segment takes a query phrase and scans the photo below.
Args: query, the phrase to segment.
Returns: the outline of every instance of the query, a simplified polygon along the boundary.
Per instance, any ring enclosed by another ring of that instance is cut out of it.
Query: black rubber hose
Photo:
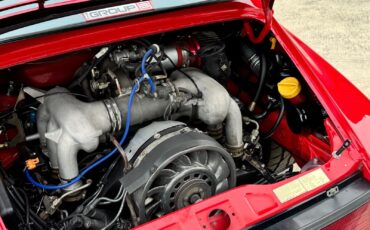
[[[80,224],[84,224],[82,223],[82,219],[84,218],[84,215],[80,214],[72,214],[58,222],[56,225],[59,229],[70,229],[72,224],[72,227],[74,227],[74,225]]]
[[[13,201],[19,208],[22,213],[25,213],[26,219],[28,218],[33,222],[32,225],[38,229],[46,229],[49,227],[48,226],[36,213],[32,211],[29,205],[29,203],[27,208],[23,207],[28,205],[24,202],[28,202],[28,198],[25,192],[20,188],[15,188],[13,185],[14,181],[7,173],[4,169],[4,168],[0,166],[0,173],[2,174],[4,181],[6,184],[7,191]],[[25,201],[19,193],[19,191],[22,191],[22,193],[26,200]]]
[[[258,114],[253,114],[251,115],[254,119],[259,120],[263,119],[268,115],[270,111],[274,110],[280,106],[280,102],[274,102],[270,100],[265,110],[262,112]]]
[[[17,191],[18,192],[22,194],[24,198],[25,208],[25,219],[27,220],[25,220],[27,228],[30,229],[30,207],[28,197],[26,193],[22,190],[20,189],[16,189]]]
[[[272,128],[262,136],[265,139],[270,138],[274,133],[280,124],[283,118],[285,109],[284,99],[281,96],[280,98],[280,109],[278,117],[274,124]]]
[[[18,194],[17,193],[15,189],[12,189],[12,191],[9,190],[9,194],[12,199],[21,211],[23,213],[27,212],[26,211],[24,207],[24,205],[23,200],[19,200],[19,197],[14,194]],[[47,225],[43,223],[39,223],[34,215],[37,215],[31,211],[30,212],[31,216],[36,219],[33,219],[33,226],[37,228],[35,229],[47,229],[48,227]]]
[[[252,112],[254,111],[255,107],[256,104],[259,99],[265,82],[267,70],[267,66],[265,54],[264,56],[263,52],[260,56],[260,71],[259,82],[258,87],[252,102],[251,103],[249,107],[249,111]]]
[[[47,228],[48,226],[37,214],[30,209],[29,212],[30,212],[30,216],[34,219],[34,222],[36,222],[40,225]],[[16,189],[13,189],[14,194],[16,195],[18,199],[20,199],[21,204],[24,205],[24,202],[20,195]]]
[[[257,120],[260,120],[266,117],[268,113],[271,109],[273,106],[273,102],[270,101],[265,110],[262,112],[258,114],[252,114],[253,118]]]

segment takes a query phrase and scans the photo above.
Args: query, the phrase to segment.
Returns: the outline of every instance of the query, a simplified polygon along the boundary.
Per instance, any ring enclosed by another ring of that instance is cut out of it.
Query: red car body
[[[325,164],[319,167],[329,177],[329,182],[317,187],[283,203],[279,201],[273,191],[285,184],[298,180],[309,172],[305,172],[275,184],[263,185],[243,185],[172,213],[137,227],[139,229],[223,229],[227,226],[231,229],[238,229],[250,227],[303,203],[317,194],[330,188],[359,171],[366,180],[370,180],[370,101],[343,76],[322,58],[300,40],[281,25],[273,16],[270,29],[280,44],[300,71],[302,75],[327,112],[331,120],[326,120],[326,126],[331,145],[326,156],[319,155],[327,160]],[[75,30],[61,32],[22,40],[0,45],[0,69],[48,57],[118,41],[131,39],[157,33],[213,23],[237,20],[247,21],[252,19],[264,22],[265,14],[259,1],[231,1],[211,4],[157,14],[147,15],[135,18],[113,22]],[[294,146],[298,149],[306,149],[304,159],[312,159],[315,155],[318,145],[313,137],[294,136],[286,136],[285,142],[295,142]],[[342,227],[354,220],[353,226],[361,226],[358,224],[370,224],[370,204],[361,208],[362,218],[352,218],[345,223],[341,222]],[[352,143],[337,160],[329,154],[339,149],[345,139],[350,139]],[[208,217],[214,209],[220,209],[224,211],[223,216]]]

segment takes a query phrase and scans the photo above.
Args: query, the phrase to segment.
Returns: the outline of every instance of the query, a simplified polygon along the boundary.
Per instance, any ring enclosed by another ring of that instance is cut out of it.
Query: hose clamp
[[[134,85],[137,85],[137,89],[136,89],[135,93],[139,91],[140,90],[140,86],[141,84],[140,80],[136,78],[134,81]]]
[[[237,158],[243,155],[244,153],[244,144],[243,144],[240,146],[231,146],[226,144],[226,148],[229,153],[230,153],[233,158]]]
[[[103,101],[107,109],[110,119],[112,128],[112,132],[113,134],[121,130],[122,124],[122,118],[121,113],[119,109],[117,104],[113,98],[108,98]]]

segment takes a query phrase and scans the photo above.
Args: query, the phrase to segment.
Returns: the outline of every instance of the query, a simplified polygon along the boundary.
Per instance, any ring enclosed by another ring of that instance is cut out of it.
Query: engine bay
[[[325,111],[272,33],[260,45],[253,44],[243,35],[241,22],[235,21],[153,35],[40,60],[1,70],[0,115],[0,148],[1,178],[0,188],[8,198],[11,211],[7,215],[6,222],[18,229],[128,229],[201,201],[235,187],[247,184],[268,184],[277,182],[324,164],[331,157],[327,126],[330,121]]]

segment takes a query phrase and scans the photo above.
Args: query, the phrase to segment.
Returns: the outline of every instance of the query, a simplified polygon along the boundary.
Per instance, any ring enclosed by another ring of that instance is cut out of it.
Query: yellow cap
[[[291,77],[286,77],[278,83],[278,90],[281,96],[286,99],[291,99],[297,96],[298,96],[301,91],[301,85],[297,78]]]

